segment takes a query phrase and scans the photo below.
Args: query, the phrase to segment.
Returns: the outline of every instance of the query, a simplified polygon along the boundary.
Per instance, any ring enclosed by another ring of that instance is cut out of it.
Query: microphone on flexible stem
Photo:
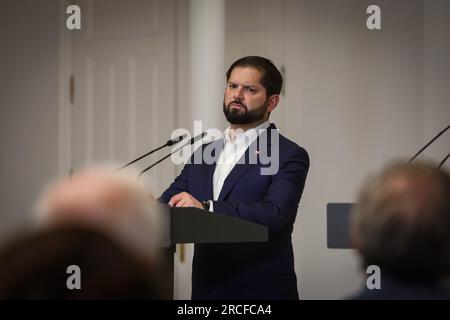
[[[439,133],[429,142],[413,156],[408,162],[409,163],[411,162],[421,153],[431,144],[446,131],[450,128],[450,125],[449,125]],[[441,166],[443,163],[448,157],[448,156],[441,162]]]
[[[190,139],[189,143],[186,143],[182,146],[178,148],[151,165],[140,172],[139,177],[146,172],[164,160],[169,157],[173,154],[177,152],[186,146],[190,144],[192,144],[191,145],[200,140],[208,133],[206,132],[204,132]]]
[[[450,153],[448,154],[447,155],[440,163],[438,167],[440,169],[445,162],[450,156]]]
[[[127,167],[145,157],[167,146],[171,146],[176,144],[181,141],[187,137],[187,134],[183,134],[183,135],[177,137],[173,139],[168,140],[165,144],[155,149],[154,149],[139,157],[124,165],[116,170],[117,171],[118,171]]]

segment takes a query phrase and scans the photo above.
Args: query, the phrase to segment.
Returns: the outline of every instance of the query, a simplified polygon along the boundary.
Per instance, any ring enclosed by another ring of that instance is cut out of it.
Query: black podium
[[[165,260],[165,277],[168,278],[165,284],[167,291],[165,295],[168,299],[173,299],[174,257],[174,253],[176,249],[176,244],[181,243],[225,243],[264,242],[268,240],[268,227],[223,214],[195,208],[171,208],[167,205],[161,204],[159,207],[159,212],[163,229],[162,238],[160,242],[163,249]]]

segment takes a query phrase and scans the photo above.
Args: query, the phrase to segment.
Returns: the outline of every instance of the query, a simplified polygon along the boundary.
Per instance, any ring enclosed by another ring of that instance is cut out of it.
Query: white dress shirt
[[[231,129],[227,128],[224,133],[224,147],[217,161],[213,177],[213,200],[218,200],[221,191],[225,180],[236,164],[251,144],[255,141],[259,134],[263,132],[262,130],[267,129],[270,125],[269,120],[256,127],[249,129],[235,136],[233,141],[230,139]],[[213,204],[210,200],[210,211],[213,212]]]

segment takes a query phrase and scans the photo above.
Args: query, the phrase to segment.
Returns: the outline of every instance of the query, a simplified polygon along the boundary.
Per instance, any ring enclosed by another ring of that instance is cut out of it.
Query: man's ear
[[[280,95],[273,95],[269,97],[268,106],[268,111],[271,112],[276,108],[279,102],[280,97],[278,96]]]

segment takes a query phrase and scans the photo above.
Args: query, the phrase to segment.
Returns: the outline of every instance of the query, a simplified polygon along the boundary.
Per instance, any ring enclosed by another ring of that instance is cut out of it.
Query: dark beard
[[[261,121],[264,117],[268,107],[268,100],[261,106],[253,110],[249,111],[248,110],[247,106],[237,101],[231,101],[226,107],[225,102],[223,102],[223,111],[227,120],[230,124],[241,125],[250,124],[259,121]],[[238,104],[244,107],[244,109],[237,109],[235,108],[231,109],[230,106],[232,104]]]

